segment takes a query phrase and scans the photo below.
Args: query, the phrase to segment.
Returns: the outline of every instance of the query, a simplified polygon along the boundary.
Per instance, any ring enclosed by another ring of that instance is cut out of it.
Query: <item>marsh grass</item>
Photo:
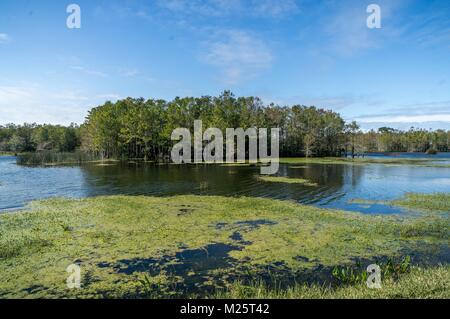
[[[448,161],[448,164],[437,164],[432,161],[436,161],[436,159],[422,159],[400,158],[357,158],[353,159],[349,158],[331,157],[324,158],[280,158],[280,164],[332,164],[355,165],[380,164],[394,166],[399,166],[410,165],[414,166],[435,167],[442,167],[446,168],[450,167],[450,161]]]
[[[276,176],[257,176],[258,180],[265,182],[272,183],[276,183],[297,184],[301,184],[307,186],[313,186],[311,187],[318,186],[317,182],[316,184],[306,179],[297,178],[293,178]]]
[[[449,213],[450,211],[450,193],[419,194],[409,193],[403,198],[399,200],[393,202],[393,204],[404,207],[423,210],[430,212],[431,211]]]
[[[19,154],[17,158],[17,164],[22,165],[37,165],[48,166],[52,165],[73,164],[79,164],[87,162],[101,161],[103,159],[99,156],[91,153],[81,152],[83,151],[69,152],[43,151],[45,152],[23,153]]]
[[[339,286],[346,285],[364,284],[367,280],[368,274],[366,270],[360,262],[357,262],[355,265],[342,267],[337,266],[333,269],[332,276],[336,279]],[[380,267],[381,271],[381,276],[386,279],[398,279],[400,275],[410,272],[411,268],[411,256],[406,256],[399,261],[392,258],[388,258],[387,261],[377,261],[376,264]]]
[[[50,199],[32,203],[27,211],[0,215],[0,298],[103,298],[172,297],[189,296],[194,293],[200,297],[209,297],[212,292],[239,277],[257,280],[271,272],[275,278],[288,279],[293,274],[314,274],[315,269],[351,266],[355,258],[374,261],[379,256],[394,257],[404,255],[404,251],[419,248],[426,252],[449,244],[449,220],[441,215],[426,214],[422,217],[412,218],[364,215],[324,209],[275,200],[252,198],[234,198],[215,196],[178,196],[161,198],[140,196],[107,196],[82,199]],[[67,266],[75,262],[82,267],[83,282],[81,290],[68,290],[65,284]],[[404,291],[418,296],[412,289]],[[436,292],[442,287],[436,282]],[[146,290],[143,281],[150,284]],[[427,289],[421,297],[426,297]]]
[[[245,284],[241,282],[235,282],[228,285],[227,288],[216,291],[212,298],[225,299],[368,299],[366,298],[375,299],[433,298],[450,299],[450,266],[438,266],[429,268],[411,267],[410,271],[399,276],[396,281],[393,277],[382,279],[382,289],[369,289],[365,283],[358,283],[351,285],[333,287],[329,285],[311,285],[297,284],[285,289],[280,289],[269,287],[263,282],[256,282],[249,284]]]

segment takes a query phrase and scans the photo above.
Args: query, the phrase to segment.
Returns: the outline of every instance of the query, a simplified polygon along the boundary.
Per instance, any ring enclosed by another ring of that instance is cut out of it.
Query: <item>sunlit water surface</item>
[[[334,208],[373,214],[389,214],[407,212],[399,208],[388,205],[381,202],[400,198],[407,192],[429,193],[438,192],[450,192],[450,168],[415,166],[411,165],[393,166],[378,164],[363,165],[321,164],[281,165],[278,176],[307,179],[318,186],[307,186],[300,184],[269,183],[258,180],[260,168],[247,166],[193,165],[182,166],[172,165],[159,165],[140,163],[120,163],[109,165],[88,164],[79,166],[49,167],[27,167],[15,165],[15,157],[0,157],[0,211],[22,208],[30,201],[54,197],[72,197],[76,198],[117,194],[163,196],[184,194],[261,197],[288,200],[328,208]],[[449,161],[448,156],[438,156],[437,161]],[[358,200],[368,200],[367,204]]]

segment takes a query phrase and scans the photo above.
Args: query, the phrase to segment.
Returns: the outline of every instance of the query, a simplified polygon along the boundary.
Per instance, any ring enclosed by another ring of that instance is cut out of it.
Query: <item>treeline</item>
[[[377,130],[379,131],[359,132],[355,138],[355,146],[357,151],[368,152],[428,152],[433,151],[442,152],[446,152],[450,151],[450,131],[440,130],[431,131],[429,130],[413,128],[407,131],[396,130],[388,127],[382,127]]]
[[[363,154],[369,152],[425,152],[432,149],[443,152],[450,150],[450,131],[439,130],[431,131],[412,128],[408,131],[400,131],[389,128],[381,128],[377,131],[363,132],[355,122],[347,123],[334,111],[298,105],[290,107],[274,105],[265,105],[258,97],[236,97],[228,90],[218,97],[176,98],[172,101],[136,99],[129,98],[112,103],[108,102],[89,111],[84,124],[80,126],[73,124],[67,127],[56,125],[40,125],[32,124],[0,126],[0,152],[72,152],[76,151],[89,154],[89,158],[114,158],[118,159],[133,158],[156,160],[167,158],[174,143],[171,139],[171,133],[175,128],[184,127],[193,130],[194,120],[203,120],[203,128],[216,127],[225,132],[226,128],[281,128],[280,156],[339,156]]]
[[[241,128],[246,129],[251,127],[264,128],[281,128],[280,145],[280,153],[284,156],[297,156],[305,152],[310,156],[336,156],[342,153],[341,145],[345,137],[346,125],[343,119],[337,113],[313,107],[295,106],[290,108],[273,105],[265,105],[258,97],[236,97],[230,92],[226,91],[218,97],[176,98],[169,102],[162,100],[126,99],[114,103],[108,102],[90,111],[82,128],[82,147],[87,151],[93,151],[101,154],[106,158],[140,158],[158,160],[168,156],[174,143],[171,139],[171,134],[175,128],[187,128],[193,131],[194,120],[202,120],[204,128],[213,127],[218,128],[225,132],[227,128]]]
[[[48,125],[26,124],[22,125],[8,124],[0,127],[0,152],[22,153],[25,152],[36,152],[48,150],[51,150],[59,152],[72,152],[81,146],[80,132],[80,127],[74,124],[67,127],[59,125]]]

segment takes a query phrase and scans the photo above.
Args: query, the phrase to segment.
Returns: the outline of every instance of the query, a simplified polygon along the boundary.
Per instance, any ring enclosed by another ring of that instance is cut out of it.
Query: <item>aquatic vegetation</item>
[[[43,165],[48,166],[52,165],[73,164],[78,164],[86,162],[103,162],[101,157],[93,154],[80,151],[72,152],[42,151],[44,152],[24,153],[20,153],[17,158],[17,164],[22,165]],[[110,162],[109,160],[106,162]]]
[[[213,295],[214,298],[225,299],[245,298],[252,299],[356,299],[362,298],[393,299],[398,298],[402,299],[407,298],[439,298],[446,299],[450,298],[450,265],[427,268],[411,267],[410,271],[400,275],[397,281],[392,278],[382,279],[382,289],[368,289],[365,283],[333,287],[329,285],[315,285],[296,284],[287,288],[268,287],[265,283],[256,281],[252,283],[235,282],[231,283],[224,289],[219,289]]]
[[[348,202],[354,204],[365,204],[369,205],[381,203],[386,204],[386,202],[382,202],[373,200],[369,200],[356,198],[357,199],[352,199]]]
[[[448,219],[425,217],[400,220],[396,218],[364,215],[323,209],[274,200],[251,198],[232,198],[212,196],[180,196],[161,198],[138,196],[109,196],[76,200],[66,199],[53,199],[35,202],[26,211],[0,215],[0,270],[3,279],[0,283],[0,297],[33,297],[38,298],[71,297],[88,298],[209,296],[217,289],[240,280],[246,283],[259,279],[268,285],[276,284],[280,287],[290,287],[294,283],[325,283],[330,279],[333,268],[337,266],[351,266],[355,258],[371,261],[381,256],[392,257],[403,255],[408,251],[422,248],[425,253],[448,248]],[[66,267],[73,263],[80,265],[83,275],[82,290],[68,290],[65,285]],[[408,229],[415,229],[416,234],[409,234]]]
[[[436,167],[441,167],[446,168],[450,167],[450,161],[445,161],[449,164],[435,163],[435,159],[424,159],[402,158],[374,158],[368,157],[362,158],[358,158],[330,157],[326,157],[322,158],[280,158],[280,164],[332,164],[355,165],[380,164],[386,165],[397,166],[411,165],[413,166]]]
[[[318,184],[310,181],[306,179],[297,178],[293,178],[277,176],[258,176],[258,179],[265,182],[276,183],[297,184],[301,184],[307,186],[318,186]]]
[[[413,194],[411,193],[406,195],[404,198],[393,202],[393,204],[404,207],[429,211],[441,212],[450,213],[450,193],[419,194]]]
[[[336,266],[333,270],[332,275],[337,281],[339,285],[345,284],[349,285],[362,284],[366,283],[368,277],[368,273],[361,263],[362,262],[357,262],[355,265],[342,267]],[[406,256],[399,261],[392,258],[388,258],[387,261],[378,261],[374,262],[380,267],[381,271],[381,277],[385,279],[398,279],[400,275],[407,273],[411,270],[411,256]]]

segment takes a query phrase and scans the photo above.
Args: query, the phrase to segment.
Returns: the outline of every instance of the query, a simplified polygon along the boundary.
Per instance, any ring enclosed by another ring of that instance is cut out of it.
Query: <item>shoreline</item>
[[[384,158],[367,155],[365,158],[335,157],[283,157],[279,158],[279,164],[344,164],[355,165],[374,164],[397,165],[409,165],[433,167],[450,167],[450,157],[436,157],[436,155],[427,155],[430,157],[416,158],[400,157],[388,157]],[[18,163],[17,165],[28,166],[49,166],[78,165],[86,163],[118,163],[122,162],[137,163],[150,163],[160,165],[162,164],[185,165],[247,165],[248,161],[241,163],[237,162],[231,163],[211,163],[207,162],[199,163],[193,163],[175,164],[169,161],[164,161],[160,162],[154,161],[150,161],[143,159],[97,159],[95,160],[74,160],[50,162],[28,163],[26,161],[23,163]],[[257,165],[264,164],[260,160],[259,162],[251,165]],[[16,155],[18,162],[19,162],[21,154]],[[434,163],[432,162],[448,162],[448,164]],[[13,155],[3,155],[6,156],[15,156]]]

